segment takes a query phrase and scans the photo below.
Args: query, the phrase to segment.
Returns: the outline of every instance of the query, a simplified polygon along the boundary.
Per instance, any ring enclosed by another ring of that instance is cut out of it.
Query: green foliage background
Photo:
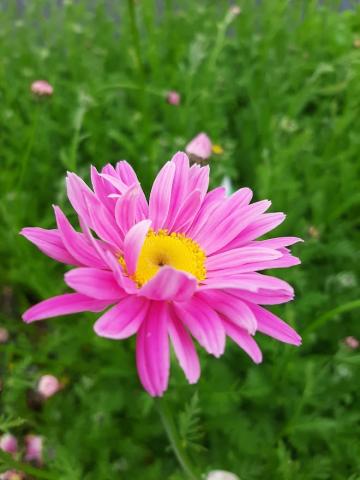
[[[360,161],[360,8],[340,13],[335,2],[269,0],[265,2],[241,0],[241,15],[231,18],[227,1],[166,1],[159,6],[153,1],[65,1],[62,8],[54,1],[37,0],[19,9],[12,0],[0,4],[0,236],[1,325],[10,331],[10,340],[0,347],[1,413],[0,429],[21,437],[29,432],[43,435],[45,442],[45,477],[66,480],[146,479],[151,480],[184,478],[169,447],[153,402],[139,386],[134,361],[134,341],[115,342],[95,337],[91,328],[96,316],[77,315],[25,326],[19,316],[30,304],[65,290],[62,278],[65,269],[41,254],[17,233],[24,226],[54,227],[51,203],[59,204],[71,215],[64,188],[65,171],[72,170],[88,179],[89,163],[98,166],[125,158],[133,164],[147,192],[158,168],[200,131],[206,131],[225,151],[211,160],[213,186],[228,174],[237,188],[245,185],[254,189],[256,199],[269,198],[273,203],[272,211],[286,211],[288,219],[275,233],[302,236],[306,241],[294,249],[304,263],[299,267],[277,273],[296,286],[296,300],[275,310],[303,335],[303,346],[297,349],[257,335],[264,354],[264,363],[257,367],[230,341],[225,356],[218,360],[201,353],[202,375],[197,386],[188,386],[177,364],[173,360],[170,387],[165,398],[174,415],[184,446],[201,473],[217,468],[233,471],[243,480],[268,479],[360,480],[359,409],[359,350],[352,351],[341,342],[348,335],[358,335]],[[30,393],[43,373],[55,373],[65,384],[64,389],[40,407]],[[40,101],[30,94],[29,85],[38,78],[48,79],[55,87],[54,97]],[[179,108],[165,103],[165,91],[178,90],[183,97]]]

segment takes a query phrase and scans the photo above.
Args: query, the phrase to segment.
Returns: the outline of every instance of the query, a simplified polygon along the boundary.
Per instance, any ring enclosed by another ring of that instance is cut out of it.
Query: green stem
[[[144,73],[141,55],[140,38],[136,20],[135,5],[134,0],[128,0],[128,7],[130,19],[130,25],[133,38],[135,53],[136,57],[137,65],[141,78],[144,78]]]
[[[316,320],[306,328],[303,334],[306,335],[316,330],[323,325],[329,320],[338,314],[355,309],[360,307],[360,300],[355,300],[339,306],[327,312],[322,315]]]
[[[227,29],[235,17],[229,10],[225,16],[223,20],[218,24],[217,35],[216,34],[215,44],[210,56],[208,64],[208,68],[210,72],[214,70],[216,66],[217,61],[221,51],[225,43]]]
[[[165,96],[165,92],[161,90],[154,89],[150,87],[144,87],[143,85],[139,85],[119,82],[120,83],[116,83],[102,87],[97,91],[100,93],[103,91],[115,89],[132,90],[138,90],[157,96],[163,97]]]
[[[21,161],[20,171],[18,180],[17,189],[20,190],[27,168],[28,163],[33,147],[35,139],[38,124],[40,105],[36,104],[34,109],[34,113],[32,118],[32,122],[30,134],[28,143],[25,151]]]
[[[42,470],[25,463],[20,462],[16,460],[10,455],[1,450],[0,451],[0,460],[7,469],[13,469],[19,472],[22,472],[30,475],[38,479],[59,480],[59,477],[45,470]]]
[[[156,406],[160,416],[162,423],[167,435],[174,453],[182,469],[189,479],[194,480],[199,480],[199,476],[198,476],[187,455],[181,443],[181,440],[176,429],[175,423],[173,419],[169,408],[165,400],[159,398],[155,400],[156,402]]]

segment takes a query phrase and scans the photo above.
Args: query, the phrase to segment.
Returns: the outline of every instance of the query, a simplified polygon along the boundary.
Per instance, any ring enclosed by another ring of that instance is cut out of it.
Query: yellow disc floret
[[[139,287],[148,282],[158,271],[162,266],[167,265],[179,270],[187,272],[193,275],[200,282],[206,278],[206,274],[205,263],[206,257],[204,252],[196,242],[180,233],[170,233],[166,230],[153,231],[151,228],[146,237],[139,256],[135,273],[132,277]],[[124,261],[121,257],[119,261],[124,268]]]

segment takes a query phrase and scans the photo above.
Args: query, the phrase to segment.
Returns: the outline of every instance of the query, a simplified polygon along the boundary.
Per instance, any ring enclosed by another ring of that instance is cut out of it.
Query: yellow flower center
[[[148,282],[158,271],[162,266],[167,265],[179,270],[187,272],[193,275],[200,282],[206,278],[206,274],[205,263],[206,257],[204,252],[196,242],[180,233],[168,233],[167,230],[160,230],[156,232],[150,229],[145,240],[138,259],[136,271],[132,277],[139,287]],[[125,269],[125,263],[122,256],[119,261]]]

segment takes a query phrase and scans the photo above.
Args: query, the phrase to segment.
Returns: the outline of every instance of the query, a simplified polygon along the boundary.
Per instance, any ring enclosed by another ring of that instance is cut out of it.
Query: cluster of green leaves
[[[166,440],[152,400],[140,388],[135,368],[133,339],[120,343],[98,338],[92,332],[93,315],[76,316],[26,326],[21,323],[20,312],[37,300],[66,291],[61,278],[65,268],[46,258],[17,234],[23,225],[54,227],[51,203],[60,204],[70,216],[72,212],[65,197],[64,178],[66,170],[73,170],[88,179],[89,163],[99,166],[125,158],[133,164],[147,192],[158,168],[197,133],[205,130],[225,151],[211,160],[213,186],[228,174],[236,187],[251,186],[256,199],[271,198],[274,211],[286,211],[288,220],[275,233],[302,236],[306,242],[293,250],[302,257],[303,265],[277,274],[294,284],[297,292],[296,301],[275,310],[303,335],[303,347],[296,349],[256,335],[264,354],[264,365],[256,366],[230,341],[225,356],[219,361],[201,353],[202,376],[198,386],[188,386],[175,360],[166,401],[174,413],[182,444],[202,472],[221,467],[237,473],[242,480],[263,478],[301,480],[359,480],[359,354],[341,343],[346,335],[360,335],[357,325],[359,284],[360,122],[360,9],[356,8],[340,13],[335,2],[268,0],[240,0],[241,15],[230,15],[228,2],[199,1],[127,2],[64,0],[62,7],[57,2],[41,0],[33,2],[2,1],[0,8],[0,169],[0,275],[1,289],[0,323],[10,331],[10,341],[0,346],[1,362],[0,430],[13,432],[21,440],[27,432],[42,434],[45,440],[45,470],[53,478],[75,480],[183,478]],[[34,400],[33,390],[41,373],[56,374],[64,384],[63,390],[43,404]],[[30,94],[30,83],[42,77],[54,85],[54,96],[40,100]],[[183,98],[178,108],[165,102],[167,90],[178,90]]]

